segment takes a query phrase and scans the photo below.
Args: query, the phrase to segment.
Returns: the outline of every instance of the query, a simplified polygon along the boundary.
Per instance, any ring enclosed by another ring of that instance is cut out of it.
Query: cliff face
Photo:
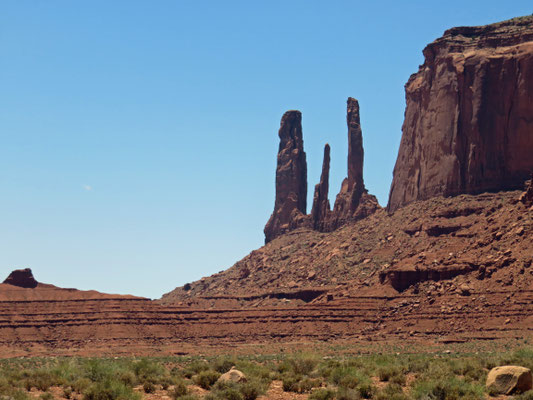
[[[427,199],[437,195],[450,196],[462,193],[475,194],[480,192],[522,188],[533,168],[533,15],[480,27],[461,27],[451,29],[424,49],[425,62],[406,84],[406,107],[403,133],[390,191],[388,208],[391,212],[413,201]]]
[[[280,141],[277,159],[276,180],[276,193],[274,210],[264,229],[265,239],[267,243],[277,236],[289,230],[298,218],[306,214],[307,188],[307,170],[306,155],[303,148],[303,142],[301,120],[301,115],[299,111],[292,110],[285,113],[282,118],[278,134]]]

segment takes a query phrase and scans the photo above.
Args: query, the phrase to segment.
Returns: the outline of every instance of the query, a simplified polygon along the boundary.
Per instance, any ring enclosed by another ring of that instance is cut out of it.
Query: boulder
[[[533,95],[533,15],[485,26],[452,28],[424,49],[425,60],[417,73],[412,75],[405,86],[406,108],[401,141],[389,196],[388,211],[392,212],[408,203],[437,196],[454,196],[460,194],[477,194],[482,192],[521,189],[533,169]]]
[[[491,394],[503,394],[507,395],[511,394],[524,392],[532,389],[532,376],[531,371],[527,368],[519,366],[500,366],[492,369],[487,376],[486,386]]]
[[[232,367],[229,371],[223,374],[219,377],[218,382],[232,382],[237,383],[244,382],[248,381],[244,373]]]

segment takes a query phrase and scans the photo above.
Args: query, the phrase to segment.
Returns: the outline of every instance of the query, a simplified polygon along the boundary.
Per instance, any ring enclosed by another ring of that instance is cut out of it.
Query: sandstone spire
[[[280,142],[277,159],[276,180],[276,190],[274,210],[264,229],[266,243],[290,229],[293,221],[306,214],[307,180],[307,170],[306,155],[303,148],[301,117],[300,111],[292,110],[286,112],[282,118],[279,131]]]
[[[330,155],[330,147],[327,143],[324,148],[324,153],[322,169],[320,181],[315,187],[313,203],[311,214],[311,218],[314,229],[321,231],[325,229],[324,225],[325,221],[329,216],[330,210],[330,204],[328,199],[329,183]]]
[[[336,221],[334,228],[340,226],[344,221],[349,219],[357,208],[362,194],[365,191],[363,179],[363,171],[364,153],[362,143],[362,132],[360,123],[359,106],[357,99],[349,97],[347,103],[348,147],[348,176],[344,180],[340,191],[336,198],[334,209],[334,217]]]

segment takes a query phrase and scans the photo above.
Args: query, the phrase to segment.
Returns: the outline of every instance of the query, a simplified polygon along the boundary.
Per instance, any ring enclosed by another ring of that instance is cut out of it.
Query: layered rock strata
[[[406,108],[403,132],[389,197],[388,210],[393,211],[413,201],[426,199],[436,196],[451,196],[463,193],[474,194],[489,191],[520,189],[533,169],[533,31],[533,15],[480,27],[460,27],[447,30],[442,37],[427,46],[424,50],[425,62],[406,84]]]
[[[298,217],[306,215],[307,187],[307,170],[306,155],[303,148],[303,142],[301,120],[301,112],[292,109],[283,115],[278,133],[280,141],[277,159],[276,180],[276,193],[274,210],[264,229],[266,243],[283,233],[288,231]]]

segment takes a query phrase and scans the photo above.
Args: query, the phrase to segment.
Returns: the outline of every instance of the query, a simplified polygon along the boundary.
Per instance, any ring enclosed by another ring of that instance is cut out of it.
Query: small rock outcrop
[[[280,142],[277,159],[276,180],[276,193],[274,210],[264,229],[266,243],[296,226],[306,214],[307,188],[307,169],[306,156],[303,146],[301,115],[300,111],[292,110],[285,113],[282,118],[279,133]]]
[[[320,182],[315,187],[311,217],[312,223],[315,230],[323,231],[325,228],[325,222],[329,219],[331,210],[330,207],[330,203],[328,198],[329,186],[330,153],[330,147],[327,143],[324,148],[324,154]]]
[[[533,174],[532,172],[531,177],[526,186],[526,191],[521,195],[520,200],[523,203],[527,206],[533,206]]]
[[[239,370],[235,369],[235,367],[232,367],[229,371],[223,374],[219,377],[218,382],[229,382],[238,383],[245,382],[248,380],[247,379],[244,373]]]
[[[532,380],[533,382],[531,371],[527,368],[519,366],[500,366],[492,369],[487,376],[486,386],[491,394],[502,394],[507,395],[525,392],[532,389]]]
[[[24,288],[33,288],[37,287],[38,283],[35,279],[30,268],[15,270],[5,279],[3,283],[12,285]]]
[[[452,28],[424,49],[425,61],[417,73],[412,75],[405,86],[406,106],[402,137],[389,196],[388,211],[393,211],[411,202],[438,196],[452,196],[460,194],[476,194],[488,191],[512,190],[521,188],[533,168],[533,91],[533,15],[485,26]]]

